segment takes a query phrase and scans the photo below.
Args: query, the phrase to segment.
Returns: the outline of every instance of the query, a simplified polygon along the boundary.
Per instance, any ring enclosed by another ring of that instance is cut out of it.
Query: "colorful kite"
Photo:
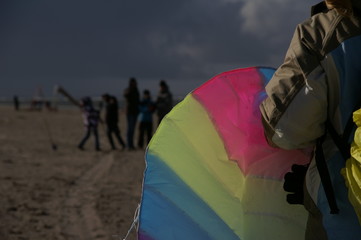
[[[268,68],[253,67],[225,72],[213,78],[191,93],[168,114],[162,122],[150,143],[146,155],[146,166],[139,219],[138,236],[139,240],[170,240],[174,239],[189,240],[213,239],[217,240],[240,239],[250,240],[275,239],[279,240],[304,239],[307,212],[299,205],[289,205],[286,201],[286,193],[282,188],[284,174],[290,170],[292,164],[306,164],[309,160],[309,155],[298,150],[288,151],[269,147],[264,137],[259,108],[259,104],[265,96],[264,87],[274,73],[274,69]]]

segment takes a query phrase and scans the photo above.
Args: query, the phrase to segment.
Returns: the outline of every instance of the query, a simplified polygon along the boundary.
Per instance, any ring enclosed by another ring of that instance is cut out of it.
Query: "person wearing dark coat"
[[[15,110],[18,111],[19,109],[19,107],[20,105],[18,96],[15,95],[13,99],[14,103]]]
[[[129,150],[135,150],[134,143],[134,135],[137,119],[139,112],[139,108],[138,110],[140,99],[140,97],[139,92],[137,86],[137,82],[135,78],[130,78],[129,83],[129,87],[125,90],[124,95],[126,102],[126,106],[127,128],[127,146]]]
[[[108,94],[103,94],[102,98],[106,104],[105,109],[105,121],[107,128],[107,136],[112,149],[115,150],[116,148],[113,140],[113,136],[112,135],[114,134],[119,143],[122,147],[123,150],[125,148],[125,144],[121,136],[121,134],[118,125],[119,118],[118,115],[118,103],[116,97]]]
[[[164,80],[161,80],[160,83],[160,90],[157,97],[156,104],[158,119],[158,124],[160,124],[160,123],[165,116],[165,115],[169,113],[173,107],[173,100],[172,93],[171,93],[167,84]]]

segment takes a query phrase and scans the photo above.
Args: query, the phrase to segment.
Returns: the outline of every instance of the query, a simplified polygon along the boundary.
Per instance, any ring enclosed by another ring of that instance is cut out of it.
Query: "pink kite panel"
[[[299,150],[287,151],[269,147],[265,138],[261,121],[261,114],[259,109],[259,105],[265,95],[264,88],[269,79],[259,69],[261,68],[251,68],[239,69],[223,73],[213,78],[192,93],[195,98],[202,104],[207,111],[223,141],[226,149],[229,155],[229,159],[236,161],[244,173],[254,175],[265,177],[282,179],[284,175],[290,168],[292,163],[303,164],[308,161],[307,156]]]

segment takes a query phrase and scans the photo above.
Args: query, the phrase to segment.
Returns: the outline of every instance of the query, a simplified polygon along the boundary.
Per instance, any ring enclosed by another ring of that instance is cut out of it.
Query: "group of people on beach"
[[[136,150],[134,139],[135,129],[139,120],[139,133],[137,147],[141,149],[151,140],[153,133],[153,114],[157,112],[158,120],[158,125],[164,117],[173,107],[173,98],[168,86],[164,80],[161,80],[159,85],[160,89],[156,101],[153,101],[149,90],[145,89],[141,98],[138,88],[136,78],[130,78],[129,82],[129,86],[125,89],[124,94],[126,105],[125,109],[127,125],[126,142],[122,139],[121,132],[118,126],[119,118],[119,111],[118,101],[116,97],[106,93],[102,95],[102,99],[105,103],[105,107],[104,122],[106,126],[106,131],[108,139],[112,149],[115,150],[116,146],[113,139],[114,135],[122,149]],[[78,145],[79,149],[84,150],[84,146],[92,133],[95,138],[95,150],[100,151],[100,145],[98,131],[98,123],[103,121],[100,115],[100,111],[95,108],[90,98],[87,97],[82,98],[79,106],[82,110],[85,128],[86,130],[84,136]]]

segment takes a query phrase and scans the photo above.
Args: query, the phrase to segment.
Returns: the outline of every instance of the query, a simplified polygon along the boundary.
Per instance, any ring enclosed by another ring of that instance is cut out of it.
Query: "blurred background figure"
[[[139,105],[140,115],[139,135],[138,142],[138,147],[143,149],[144,143],[144,138],[147,137],[147,144],[149,143],[152,137],[153,129],[153,113],[155,110],[155,103],[152,101],[151,96],[149,90],[144,90],[143,95],[143,97]]]
[[[172,109],[173,105],[173,98],[171,93],[167,84],[164,80],[161,80],[160,83],[160,88],[156,102],[157,113],[158,117],[158,124],[160,124],[160,123],[166,114]]]
[[[102,97],[105,103],[105,122],[107,126],[107,136],[112,149],[115,150],[116,148],[113,139],[112,134],[114,134],[119,143],[122,147],[123,150],[126,146],[121,136],[121,134],[118,125],[119,118],[118,115],[118,102],[115,96],[112,96],[108,94],[103,94]]]
[[[14,103],[14,107],[17,112],[19,109],[20,103],[18,97],[19,96],[14,95],[13,99]]]
[[[139,92],[137,86],[137,82],[135,78],[130,78],[128,88],[124,90],[124,95],[126,102],[126,107],[127,129],[127,145],[129,150],[135,150],[133,139],[138,115],[139,113],[139,107],[140,97]]]
[[[83,97],[80,102],[78,101],[73,97],[63,88],[59,86],[57,86],[55,91],[61,94],[67,98],[70,102],[81,109],[85,128],[86,131],[84,136],[80,143],[79,142],[78,147],[80,150],[84,150],[84,146],[86,142],[92,133],[94,134],[95,142],[95,150],[97,151],[101,151],[100,147],[98,131],[98,124],[100,120],[101,122],[99,111],[94,108],[93,105],[92,101],[90,97]]]
[[[83,119],[86,130],[85,134],[78,146],[79,149],[84,150],[84,145],[90,136],[92,132],[95,138],[95,149],[96,151],[100,151],[99,137],[98,132],[98,124],[100,120],[100,116],[99,111],[94,108],[90,97],[83,97],[80,104],[83,114]]]
[[[57,107],[53,106],[51,102],[52,101],[44,101],[44,105],[47,110],[50,111],[57,111]]]

